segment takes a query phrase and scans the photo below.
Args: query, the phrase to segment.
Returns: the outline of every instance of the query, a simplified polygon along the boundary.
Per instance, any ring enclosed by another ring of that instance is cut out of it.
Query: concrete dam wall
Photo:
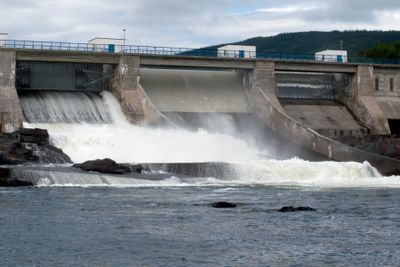
[[[339,138],[335,130],[351,136],[355,133],[363,135],[388,135],[391,131],[388,119],[397,120],[397,100],[393,100],[393,104],[388,104],[382,100],[390,94],[394,96],[398,94],[393,88],[397,83],[389,80],[399,76],[399,70],[376,65],[376,75],[372,66],[358,66],[343,64],[315,63],[317,64],[264,61],[241,61],[229,60],[168,57],[123,55],[101,56],[59,53],[42,55],[37,52],[30,54],[28,50],[20,53],[13,51],[0,51],[2,61],[0,65],[2,76],[0,92],[2,99],[7,99],[0,107],[0,123],[2,131],[11,131],[21,126],[22,114],[17,94],[16,81],[21,82],[14,67],[21,66],[20,62],[63,62],[85,64],[102,64],[103,74],[99,76],[103,88],[111,91],[117,98],[125,115],[132,124],[158,124],[166,113],[206,113],[251,114],[257,117],[261,124],[289,142],[315,152],[327,158],[340,161],[369,161],[382,172],[400,170],[400,161],[359,150],[334,140]],[[303,74],[312,82],[327,84],[332,77],[332,84],[337,81],[337,76],[346,75],[350,78],[348,83],[342,85],[342,90],[330,89],[320,94],[319,87],[314,85],[312,94],[301,94],[291,103],[287,98],[298,95],[299,81]],[[90,81],[80,72],[74,72],[76,83],[92,89]],[[384,77],[390,81],[381,85],[380,77]],[[319,73],[331,73],[335,75],[319,75]],[[279,93],[283,87],[285,95]],[[314,96],[323,96],[320,100]],[[278,73],[285,72],[284,76]],[[8,102],[16,104],[11,106]]]
[[[233,70],[229,71],[223,70],[216,71],[208,70],[193,70],[140,68],[140,84],[160,112],[189,112],[246,113],[250,112],[251,108],[245,93],[241,73]]]

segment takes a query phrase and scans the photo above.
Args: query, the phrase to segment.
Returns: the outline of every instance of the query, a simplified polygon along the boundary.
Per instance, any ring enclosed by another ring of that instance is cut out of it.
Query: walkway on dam
[[[321,60],[317,60],[315,54],[304,54],[279,52],[257,51],[248,58],[238,58],[239,51],[235,50],[224,50],[223,54],[216,48],[194,48],[174,47],[152,46],[130,45],[101,44],[68,42],[46,41],[21,40],[5,40],[0,42],[0,48],[15,49],[41,50],[46,51],[61,51],[84,52],[114,53],[125,54],[140,54],[147,55],[170,56],[195,57],[201,57],[234,58],[241,60],[258,59],[263,59],[283,61],[302,61],[321,62]],[[338,62],[336,56],[325,56],[323,62],[327,63],[331,62],[343,64],[369,64],[392,65],[400,65],[400,60],[375,59],[356,57],[348,57],[346,62]]]

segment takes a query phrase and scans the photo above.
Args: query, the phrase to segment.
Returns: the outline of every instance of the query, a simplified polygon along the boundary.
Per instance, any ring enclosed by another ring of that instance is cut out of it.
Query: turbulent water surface
[[[40,95],[28,95],[20,97],[28,127],[48,128],[53,143],[64,150],[75,162],[108,157],[120,162],[221,162],[234,163],[227,177],[183,177],[162,172],[146,174],[152,177],[118,177],[114,175],[78,173],[64,170],[66,166],[50,166],[32,173],[23,173],[38,178],[38,186],[24,189],[0,189],[0,264],[5,266],[396,266],[400,261],[400,212],[398,204],[400,200],[400,176],[382,177],[369,163],[311,162],[296,158],[284,160],[275,160],[266,147],[257,146],[233,133],[213,133],[203,129],[192,131],[171,127],[167,129],[138,127],[127,123],[116,100],[109,93],[76,95],[72,94],[46,93]],[[281,213],[276,210],[285,205],[314,207],[316,212]],[[213,201],[230,201],[239,205],[234,209],[216,209],[210,206]],[[83,109],[73,107],[77,101]]]
[[[6,266],[397,266],[400,261],[399,207],[400,189],[370,189],[366,188],[334,189],[238,186],[209,187],[153,187],[125,188],[94,187],[84,188],[54,188],[44,187],[21,189],[0,189],[0,222],[0,247],[1,265]],[[317,212],[280,213],[275,210],[285,205],[306,205],[316,208]],[[212,208],[209,203],[223,200],[239,204],[237,208],[224,210]]]

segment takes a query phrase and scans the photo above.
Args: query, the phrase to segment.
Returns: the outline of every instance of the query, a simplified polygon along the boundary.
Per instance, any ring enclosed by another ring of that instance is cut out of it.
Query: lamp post
[[[126,39],[126,29],[123,29],[123,47],[122,51],[124,52],[125,51]]]

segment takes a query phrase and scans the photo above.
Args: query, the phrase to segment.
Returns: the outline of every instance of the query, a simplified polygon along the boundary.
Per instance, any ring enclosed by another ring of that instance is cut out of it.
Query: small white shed
[[[231,45],[228,45],[218,48],[218,57],[240,58],[255,58],[256,56],[256,47],[254,46],[249,46]]]
[[[337,62],[346,62],[348,61],[347,52],[346,50],[325,50],[315,53],[315,59],[318,61]]]
[[[125,43],[125,39],[115,38],[103,38],[97,37],[88,41],[89,44],[93,44],[93,50],[96,51],[102,51],[112,53],[117,52],[121,52],[122,48],[122,47]]]
[[[0,33],[0,47],[4,47],[5,45],[5,40],[9,39],[8,38],[8,33]]]

